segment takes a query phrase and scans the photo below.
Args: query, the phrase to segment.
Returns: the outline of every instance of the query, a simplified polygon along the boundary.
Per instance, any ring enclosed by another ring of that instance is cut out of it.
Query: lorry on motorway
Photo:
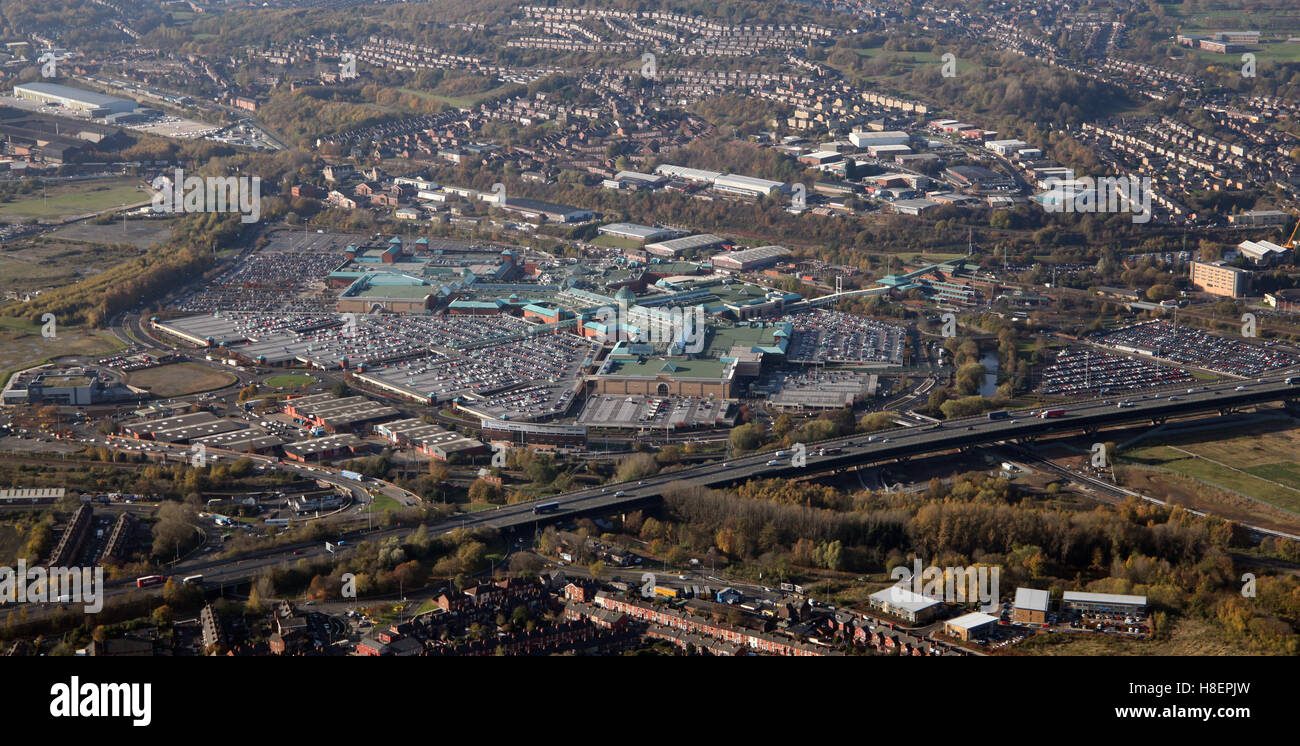
[[[340,473],[342,477],[355,481],[362,482],[366,481],[365,477],[359,473],[352,471],[343,470]]]
[[[145,575],[137,578],[136,583],[138,588],[150,587],[153,586],[160,585],[165,582],[165,577],[161,575]]]
[[[559,502],[549,502],[537,505],[533,507],[534,514],[543,514],[556,512],[559,508]]]
[[[198,574],[185,577],[181,580],[183,585],[197,584],[201,584],[203,579],[203,575]]]
[[[1293,385],[1300,384],[1300,376],[1293,376],[1285,379],[1285,383],[1288,385]]]
[[[1066,409],[1049,409],[1044,411],[1040,414],[1040,418],[1045,419],[1064,416],[1066,413]]]
[[[987,413],[987,419],[992,420],[998,420],[1010,418],[1010,413],[1005,410],[1000,410],[998,411],[994,411]]]

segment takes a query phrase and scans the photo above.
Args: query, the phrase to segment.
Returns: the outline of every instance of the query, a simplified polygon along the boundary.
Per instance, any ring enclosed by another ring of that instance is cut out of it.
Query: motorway
[[[923,454],[1005,441],[1026,441],[1036,437],[1146,421],[1159,422],[1167,418],[1209,411],[1226,411],[1282,400],[1300,399],[1300,385],[1287,384],[1281,375],[1258,380],[1195,386],[1194,391],[1077,402],[1067,406],[1063,416],[1044,419],[1027,410],[1013,410],[1006,419],[993,420],[980,416],[881,431],[873,435],[851,435],[807,445],[805,466],[794,465],[791,451],[768,451],[658,474],[635,482],[591,487],[530,502],[517,503],[441,521],[428,527],[436,534],[461,529],[535,530],[541,525],[578,516],[616,512],[623,508],[641,507],[658,500],[668,485],[677,481],[710,488],[753,479],[802,476],[909,458]],[[322,542],[274,548],[228,560],[190,559],[172,567],[172,575],[204,574],[206,583],[235,583],[248,580],[266,568],[326,554]],[[412,534],[414,527],[394,527],[371,532],[347,534],[347,538],[375,539]],[[533,507],[550,501],[558,504],[554,512],[536,514]],[[150,443],[183,457],[189,452],[184,447]],[[317,470],[304,473],[339,482],[339,475]],[[839,449],[839,453],[818,456],[818,448]],[[254,460],[281,466],[273,459],[250,457]],[[108,591],[111,596],[129,589],[119,586]],[[365,489],[361,484],[348,484],[351,489]],[[1132,401],[1130,406],[1118,407],[1120,401]]]

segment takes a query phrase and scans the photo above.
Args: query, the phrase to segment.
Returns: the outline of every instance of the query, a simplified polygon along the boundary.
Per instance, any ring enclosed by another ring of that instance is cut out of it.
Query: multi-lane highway
[[[1175,393],[1078,402],[1064,407],[1064,415],[1044,419],[1038,411],[1014,410],[1003,420],[980,416],[883,431],[872,435],[853,435],[807,445],[803,466],[792,449],[764,452],[664,473],[633,482],[592,487],[542,499],[451,518],[431,526],[435,533],[482,528],[529,530],[548,522],[570,519],[577,515],[611,513],[659,499],[669,483],[680,482],[703,486],[719,486],[745,480],[826,472],[957,448],[1140,422],[1218,410],[1231,410],[1275,401],[1300,399],[1300,385],[1289,384],[1281,376],[1254,381],[1204,385]],[[172,568],[173,575],[203,573],[207,582],[232,583],[250,579],[266,568],[325,553],[323,545],[314,544],[282,547],[230,560],[191,560]],[[409,535],[415,528],[386,528],[364,538]],[[555,511],[538,513],[537,506],[555,502]],[[116,587],[110,594],[127,590]]]

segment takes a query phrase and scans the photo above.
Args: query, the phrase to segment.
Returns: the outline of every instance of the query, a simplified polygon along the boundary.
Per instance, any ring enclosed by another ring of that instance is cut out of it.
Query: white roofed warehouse
[[[13,93],[15,98],[49,105],[57,105],[70,109],[83,112],[92,117],[101,117],[111,114],[132,112],[140,106],[134,101],[115,97],[59,84],[43,82],[35,82],[14,86]]]
[[[712,265],[717,269],[745,272],[766,267],[776,263],[785,257],[791,254],[790,250],[780,246],[773,245],[719,254],[711,258]]]

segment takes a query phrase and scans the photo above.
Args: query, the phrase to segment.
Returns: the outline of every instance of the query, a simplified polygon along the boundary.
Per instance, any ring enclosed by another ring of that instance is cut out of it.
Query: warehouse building
[[[780,246],[772,245],[715,255],[711,260],[713,267],[717,269],[745,272],[763,268],[775,264],[783,258],[791,254],[790,250]]]
[[[175,443],[184,443],[204,437],[245,429],[243,424],[230,420],[217,418],[210,412],[195,413],[144,421],[130,422],[123,425],[123,432],[130,437]]]
[[[132,112],[138,108],[138,104],[133,101],[53,83],[41,82],[34,82],[15,86],[12,92],[15,98],[47,105],[55,105],[82,112],[92,117],[103,117],[108,115]]]
[[[353,434],[336,434],[290,443],[283,447],[286,458],[301,462],[352,456],[365,451],[369,447]]]
[[[771,195],[786,190],[786,184],[782,182],[734,174],[725,174],[714,179],[713,184],[714,190],[725,193],[748,197],[762,197]]]
[[[985,637],[993,630],[998,620],[994,615],[978,612],[972,612],[944,622],[944,634],[967,642]]]
[[[500,206],[502,210],[520,215],[527,219],[544,219],[551,222],[561,223],[578,222],[589,220],[595,215],[592,211],[538,200],[514,198],[508,200]]]
[[[1062,609],[1068,611],[1076,611],[1084,613],[1109,613],[1143,615],[1147,607],[1147,598],[1143,596],[1068,591],[1063,594]]]
[[[1285,212],[1277,210],[1252,210],[1228,216],[1228,221],[1231,225],[1245,227],[1259,227],[1283,225],[1288,225],[1292,220],[1291,216]]]
[[[867,599],[871,608],[914,624],[922,624],[934,619],[942,608],[941,602],[898,586],[892,586],[871,594]]]
[[[649,241],[657,241],[671,238],[679,232],[672,229],[654,227],[636,224],[619,222],[605,225],[596,230],[601,234],[644,242]]]
[[[326,393],[300,397],[287,400],[283,406],[284,413],[307,425],[333,433],[351,431],[363,425],[395,417],[400,414],[397,409],[379,403],[362,396],[336,398],[331,394]]]
[[[698,234],[649,244],[645,246],[646,253],[660,257],[675,258],[688,255],[694,252],[718,248],[726,244],[725,240],[713,234]]]
[[[898,145],[907,145],[911,139],[907,132],[899,131],[890,131],[870,132],[858,131],[850,133],[849,138],[850,142],[856,147],[863,149],[873,146]]]

